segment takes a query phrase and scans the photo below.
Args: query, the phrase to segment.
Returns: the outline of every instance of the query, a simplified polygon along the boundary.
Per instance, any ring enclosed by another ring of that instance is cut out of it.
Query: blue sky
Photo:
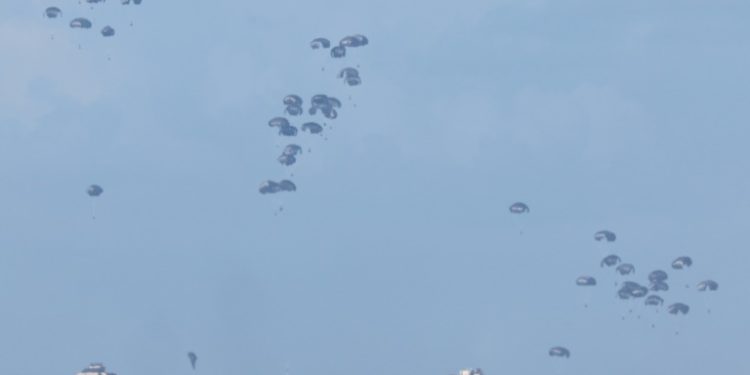
[[[344,1],[204,2],[149,1],[127,8],[112,0],[91,10],[73,0],[0,2],[0,148],[0,333],[0,373],[73,373],[92,361],[103,361],[117,374],[190,373],[187,350],[197,351],[199,372],[322,374],[381,374],[387,371],[448,375],[463,367],[482,367],[487,374],[748,373],[743,347],[750,332],[746,240],[750,184],[746,92],[750,83],[748,2],[655,2],[470,0],[459,2]],[[598,267],[601,256],[613,252],[637,266],[637,281],[681,255],[691,255],[696,263],[689,271],[673,272],[667,302],[684,301],[694,308],[686,317],[674,317],[615,300],[614,273]],[[324,139],[300,136],[297,142],[310,149],[289,169],[275,161],[285,143],[265,123],[283,112],[282,97],[293,92],[306,98],[321,92],[342,98],[345,106]],[[370,44],[337,62],[307,47],[312,37],[340,38],[353,32],[368,35]],[[293,172],[297,193],[265,197],[256,191],[262,180],[287,178]],[[339,68],[359,64],[363,85],[349,88],[334,78]],[[708,296],[682,286],[716,278],[721,290]],[[592,233],[605,227],[618,233],[618,241],[610,246],[594,243]],[[93,221],[86,187],[93,182],[104,186]],[[66,22],[79,15],[92,17],[94,30],[70,30]],[[574,279],[583,273],[597,277],[601,285],[588,291],[575,287]],[[563,344],[573,352],[569,361],[548,358],[547,348]],[[515,218],[506,210],[515,200],[529,203],[531,214]],[[44,20],[41,12],[52,4],[64,10],[63,20]],[[97,30],[110,23],[118,35],[104,40]]]

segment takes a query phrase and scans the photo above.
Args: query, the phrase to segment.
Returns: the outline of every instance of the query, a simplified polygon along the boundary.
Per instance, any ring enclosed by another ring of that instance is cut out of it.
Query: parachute
[[[337,46],[333,48],[332,48],[330,52],[331,57],[336,58],[342,58],[346,56],[346,48],[343,46]]]
[[[325,38],[320,37],[313,39],[310,43],[310,45],[312,49],[318,49],[322,48],[325,49],[329,48],[331,44],[329,40]]]
[[[604,266],[610,267],[614,266],[620,263],[621,261],[620,257],[616,255],[612,254],[614,255],[609,255],[602,259],[600,263],[600,267],[606,267]]]
[[[345,83],[349,86],[357,86],[361,84],[361,78],[357,76],[355,77],[349,77],[345,79]]]
[[[290,126],[289,122],[286,118],[282,117],[276,117],[269,120],[268,125],[271,127],[277,127],[282,128],[286,126]]]
[[[187,354],[191,364],[193,370],[197,369],[196,368],[197,356],[195,353],[191,352],[190,352]]]
[[[301,106],[297,105],[288,105],[285,110],[286,113],[292,116],[297,116],[301,115],[305,112],[304,111]]]
[[[663,291],[668,291],[669,287],[667,283],[663,281],[655,281],[650,284],[650,288],[649,289],[656,292]]]
[[[668,311],[669,313],[674,315],[683,314],[688,314],[689,310],[690,310],[689,306],[683,303],[677,303],[673,304],[668,307]]]
[[[283,154],[279,156],[277,160],[282,164],[286,166],[288,166],[293,165],[296,161],[296,156],[292,155]]]
[[[133,0],[133,3],[136,5],[140,5],[142,1],[143,0]]]
[[[643,303],[647,306],[659,306],[663,305],[664,301],[660,296],[656,295],[649,295]]]
[[[291,95],[287,95],[283,100],[283,104],[287,106],[302,106],[303,102],[302,98],[296,95],[292,94]]]
[[[301,127],[302,131],[308,131],[312,134],[317,134],[322,132],[323,130],[322,126],[314,122],[307,122],[309,123],[304,123]]]
[[[101,31],[102,36],[106,37],[110,37],[115,35],[115,31],[112,27],[108,26],[105,26]]]
[[[348,68],[343,68],[339,73],[338,78],[340,78],[359,77],[359,73],[357,69],[350,67],[346,67]]]
[[[80,17],[73,19],[70,23],[70,27],[73,28],[88,29],[92,27],[92,25],[91,21],[85,18]]]
[[[261,184],[259,191],[262,194],[274,194],[280,192],[289,191],[296,191],[296,185],[292,182],[288,180],[283,180],[279,182],[268,180]]]
[[[666,272],[661,270],[656,270],[652,272],[651,272],[648,277],[649,281],[653,283],[666,281],[668,278],[668,276]]]
[[[645,287],[637,283],[629,281],[626,281],[620,289],[619,288],[618,294],[619,298],[623,299],[638,298],[645,297],[648,293],[648,289]]]
[[[45,11],[45,16],[48,18],[57,18],[61,16],[62,12],[60,8],[56,7],[47,7]]]
[[[608,230],[602,230],[600,231],[599,231],[594,234],[594,238],[596,241],[600,241],[613,242],[616,240],[616,234]]]
[[[595,286],[596,284],[596,280],[594,277],[588,276],[581,276],[576,279],[576,284],[579,286]]]
[[[697,286],[698,291],[702,292],[707,291],[715,291],[719,288],[718,283],[712,280],[707,280],[700,282]]]
[[[290,144],[285,147],[285,148],[283,152],[283,155],[290,155],[295,156],[303,152],[301,146],[294,144]]]
[[[548,354],[552,357],[562,357],[569,358],[570,356],[570,351],[566,348],[558,346],[550,349],[549,350]]]
[[[93,184],[92,183],[87,190],[87,194],[92,197],[96,197],[100,196],[103,192],[103,190],[99,185]]]
[[[346,36],[340,41],[339,46],[348,47],[358,47],[367,45],[369,42],[368,38],[363,35],[359,34],[354,34],[356,35]]]
[[[528,206],[524,203],[520,202],[516,202],[509,207],[509,211],[514,214],[528,213],[530,210]]]
[[[285,125],[287,126],[281,126],[279,130],[279,135],[286,136],[296,136],[299,130],[295,127],[290,125]]]
[[[686,256],[681,256],[674,260],[671,265],[673,269],[678,270],[679,270],[692,266],[692,260],[690,257]]]
[[[635,268],[632,264],[626,263],[621,263],[616,269],[617,272],[621,275],[628,275],[635,272]]]

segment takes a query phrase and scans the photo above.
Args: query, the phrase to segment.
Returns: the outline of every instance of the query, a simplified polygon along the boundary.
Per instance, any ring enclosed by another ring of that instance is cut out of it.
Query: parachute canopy
[[[666,272],[661,270],[656,270],[652,272],[651,272],[648,277],[649,281],[653,283],[658,282],[663,282],[667,280],[668,276]]]
[[[576,284],[579,286],[595,286],[596,284],[596,280],[594,277],[588,276],[581,276],[576,279]]]
[[[47,7],[45,11],[45,16],[48,18],[57,18],[61,16],[62,12],[60,8],[56,7]]]
[[[601,263],[600,261],[600,266],[603,267],[608,266],[606,267],[611,267],[616,265],[620,263],[621,261],[620,257],[616,255],[612,254],[614,255],[609,255],[602,259]]]
[[[526,213],[530,212],[530,210],[528,206],[524,203],[520,202],[516,202],[509,207],[510,212],[515,214]]]
[[[284,125],[286,126],[281,126],[279,129],[279,135],[286,136],[296,136],[299,130],[295,127],[290,125]]]
[[[103,192],[103,190],[99,185],[93,184],[92,183],[87,190],[87,194],[92,197],[96,197],[100,196]]]
[[[650,306],[659,306],[663,305],[664,301],[663,298],[657,295],[649,295],[644,302],[645,305]]]
[[[595,240],[598,241],[614,242],[616,239],[616,234],[608,230],[603,230],[596,232],[594,235]]]
[[[628,275],[635,272],[635,266],[629,263],[621,263],[616,269],[617,272],[621,275]]]
[[[286,166],[288,166],[293,165],[296,161],[296,156],[292,155],[283,154],[279,156],[277,160],[282,164]]]
[[[85,18],[80,17],[74,19],[70,22],[70,26],[71,28],[75,28],[88,29],[92,27],[92,25],[91,21]]]
[[[701,282],[697,285],[697,289],[702,292],[705,291],[716,291],[719,287],[718,283],[713,280],[706,280]]]
[[[101,34],[105,37],[110,37],[115,35],[115,31],[112,27],[108,26],[106,26],[101,30]]]
[[[657,292],[662,291],[668,291],[669,287],[667,283],[663,281],[655,281],[650,284],[650,290],[653,291]]]
[[[369,42],[368,38],[363,35],[359,34],[344,37],[339,43],[339,46],[350,47],[359,47],[367,45]]]
[[[330,47],[330,43],[331,44],[329,40],[325,38],[320,37],[313,39],[310,43],[310,45],[312,49],[318,49],[322,48],[326,49]]]
[[[689,306],[683,303],[677,303],[670,305],[668,308],[668,312],[675,315],[680,314],[688,314],[689,310],[690,310]]]
[[[645,287],[637,283],[629,281],[626,281],[618,291],[618,297],[622,299],[638,298],[645,297],[648,293],[648,289]]]
[[[285,113],[291,116],[297,116],[301,115],[305,112],[304,111],[302,107],[298,105],[288,105],[285,110]]]
[[[569,358],[570,356],[570,351],[566,348],[559,346],[555,347],[553,347],[548,351],[549,356],[556,357],[562,357]]]
[[[276,117],[269,120],[268,125],[271,127],[279,127],[290,126],[289,122],[286,118],[282,117]]]
[[[283,104],[288,106],[292,105],[297,106],[302,106],[303,102],[302,98],[297,95],[291,94],[286,96],[283,100]]]
[[[301,127],[302,131],[307,131],[311,133],[312,134],[317,134],[322,132],[323,131],[323,127],[317,123],[313,122],[306,122],[308,123],[304,123]]]
[[[302,153],[302,147],[298,145],[294,144],[290,144],[285,147],[285,148],[283,152],[283,155],[290,155],[295,156],[301,153]]]
[[[692,260],[690,257],[686,256],[682,256],[675,259],[672,263],[672,268],[676,270],[679,270],[692,266]]]
[[[271,194],[288,191],[286,192],[296,191],[296,185],[292,182],[288,180],[283,180],[279,182],[268,180],[261,184],[259,191],[262,194]]]
[[[332,48],[330,52],[331,57],[336,58],[342,58],[346,56],[346,48],[343,46],[337,46],[333,48]]]

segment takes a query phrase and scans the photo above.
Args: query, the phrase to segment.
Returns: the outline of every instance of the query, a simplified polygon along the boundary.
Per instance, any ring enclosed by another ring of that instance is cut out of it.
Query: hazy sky
[[[102,361],[120,375],[191,373],[186,351],[197,352],[199,373],[271,374],[314,375],[450,374],[463,367],[482,367],[486,374],[737,374],[750,372],[745,350],[750,332],[747,267],[750,260],[745,238],[750,220],[750,112],[746,90],[750,87],[749,2],[552,0],[378,1],[152,1],[126,7],[113,0],[92,9],[73,0],[4,0],[0,2],[0,272],[0,374],[73,374],[92,361]],[[325,140],[302,133],[295,141],[307,148],[293,168],[275,161],[286,141],[266,125],[269,118],[283,114],[282,97],[289,94],[333,94],[345,103]],[[614,270],[599,268],[600,258],[613,251],[636,266],[636,282],[683,254],[696,261],[690,270],[671,273],[667,303],[681,301],[693,306],[689,315],[676,317],[615,299]],[[310,39],[323,35],[335,41],[353,32],[368,35],[370,44],[337,61],[309,48]],[[288,178],[293,171],[297,193],[261,196],[256,189],[263,180]],[[341,67],[360,65],[363,85],[349,88],[334,77]],[[93,182],[104,187],[93,221],[86,187]],[[610,246],[593,242],[594,231],[614,229],[619,240]],[[709,277],[721,283],[717,293],[698,294],[693,285]],[[600,281],[594,290],[575,287],[575,277],[590,273]],[[72,30],[66,24],[75,16],[91,17],[94,29]],[[547,357],[548,348],[563,344],[573,352],[569,360]],[[506,208],[517,200],[530,204],[531,214],[513,217]],[[44,19],[41,12],[52,4],[64,10],[63,19]],[[117,36],[105,40],[97,31],[110,23]]]

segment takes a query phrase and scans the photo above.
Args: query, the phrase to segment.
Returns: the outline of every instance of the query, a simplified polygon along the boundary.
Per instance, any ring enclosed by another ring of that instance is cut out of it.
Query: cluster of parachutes
[[[629,280],[614,285],[619,287],[616,291],[616,296],[621,300],[636,300],[643,299],[644,306],[651,307],[662,307],[666,300],[660,295],[671,290],[668,282],[669,276],[667,272],[659,268],[650,272],[647,276],[647,283],[641,284],[637,281]],[[615,273],[621,276],[632,277],[636,272],[636,267],[630,263],[625,263],[617,254],[611,254],[602,258],[599,263],[601,268],[614,268]],[[694,261],[688,256],[679,256],[672,261],[671,266],[672,270],[679,271],[692,267]],[[684,315],[690,313],[690,306],[683,302],[675,302],[667,306],[667,313],[674,315]],[[594,233],[594,240],[598,242],[609,243],[615,242],[617,238],[616,234],[609,230],[601,230]],[[707,279],[696,284],[697,292],[717,291],[719,286],[715,280]],[[596,287],[598,283],[595,277],[590,275],[580,275],[575,281],[576,285],[582,287]],[[512,204],[509,208],[510,214],[526,214],[530,212],[529,206],[521,201]],[[566,358],[570,357],[570,352],[566,347],[556,346],[548,350],[549,356]]]
[[[69,27],[75,29],[91,29],[94,25],[92,21],[85,17],[74,17],[69,23]],[[63,17],[63,11],[59,7],[53,6],[45,8],[44,16],[49,19],[58,19]],[[105,25],[100,30],[101,35],[106,38],[113,37],[115,34],[115,29],[110,25]],[[143,0],[120,0],[122,5],[130,5],[132,3],[139,6]],[[104,3],[106,0],[85,0],[86,4],[91,4],[93,9],[93,4]],[[80,0],[78,4],[82,4]]]
[[[347,36],[341,39],[338,46],[331,48],[331,43],[328,39],[321,37],[313,39],[310,43],[312,49],[330,49],[330,56],[337,59],[345,57],[347,53],[347,48],[353,48],[365,46],[370,43],[369,42],[368,38],[360,34],[353,35]],[[344,83],[350,86],[356,86],[362,83],[358,69],[351,67],[345,67],[339,71],[338,76]]]
[[[635,281],[626,281],[622,283],[617,291],[617,297],[622,300],[627,300],[645,298],[644,302],[645,306],[663,306],[664,298],[657,294],[669,291],[670,287],[667,281],[669,277],[667,272],[659,268],[649,273],[647,278],[648,284],[640,284]],[[615,267],[615,272],[622,276],[627,276],[636,273],[635,267],[629,263],[623,263],[618,255],[613,254],[605,257],[600,261],[600,267],[607,268]],[[671,264],[671,268],[676,271],[687,269],[693,265],[693,260],[688,256],[678,256]],[[676,302],[668,306],[667,310],[671,315],[686,314],[691,310],[687,304],[680,302]],[[718,283],[713,280],[703,280],[696,285],[699,292],[718,290]],[[604,230],[595,233],[594,238],[598,241],[614,242],[616,237],[613,232]],[[596,280],[590,276],[580,276],[575,283],[580,286],[596,286]]]
[[[302,125],[296,126],[289,119],[306,115],[313,117],[319,114],[326,120],[335,120],[338,116],[338,112],[342,107],[342,103],[338,98],[322,94],[313,95],[310,99],[309,106],[305,112],[303,97],[295,94],[290,94],[283,98],[282,102],[284,106],[284,116],[275,117],[268,121],[268,126],[277,129],[277,135],[284,137],[296,137],[300,131],[316,135],[322,134],[326,125],[313,121],[301,121]],[[356,34],[342,39],[339,44],[331,50],[331,57],[340,58],[346,56],[346,48],[363,46],[368,44],[368,40],[364,35]],[[291,192],[296,191],[296,185],[290,180],[275,181],[271,180],[261,182],[259,189],[260,194],[273,194],[281,192]],[[295,164],[303,149],[299,144],[290,143],[283,148],[282,154],[277,157],[277,161],[284,166],[291,166]],[[351,86],[360,84],[359,72],[354,68],[344,68],[339,75]],[[325,38],[316,38],[310,44],[313,49],[327,49],[331,47],[331,42]]]

